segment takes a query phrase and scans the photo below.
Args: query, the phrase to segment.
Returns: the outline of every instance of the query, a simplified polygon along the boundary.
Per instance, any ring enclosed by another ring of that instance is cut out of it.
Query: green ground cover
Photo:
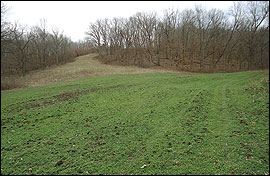
[[[1,174],[53,174],[179,174],[269,174],[269,71],[205,74],[152,73],[132,75],[118,75],[80,79],[76,81],[49,86],[21,90],[1,91]]]

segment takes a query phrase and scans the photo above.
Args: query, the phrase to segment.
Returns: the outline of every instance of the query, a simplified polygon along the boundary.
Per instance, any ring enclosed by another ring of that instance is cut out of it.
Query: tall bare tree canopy
[[[12,23],[8,20],[8,16],[9,10],[5,4],[1,2],[1,78],[12,75],[24,75],[28,72],[32,70],[43,68],[48,66],[62,64],[71,61],[75,57],[84,54],[89,53],[89,49],[91,49],[92,45],[86,42],[73,42],[67,37],[58,29],[54,27],[51,31],[47,26],[47,22],[45,19],[41,19],[39,25],[30,27],[23,25],[18,22]]]
[[[155,13],[138,13],[129,18],[100,19],[90,24],[86,34],[89,40],[93,41],[101,59],[106,62],[118,62],[124,65],[136,65],[144,67],[154,66],[155,65],[175,68],[179,70],[203,72],[227,72],[269,68],[269,1],[249,1],[247,2],[234,2],[234,4],[228,12],[216,9],[207,10],[197,5],[194,9],[188,9],[181,11],[174,9],[168,9],[160,16]]]

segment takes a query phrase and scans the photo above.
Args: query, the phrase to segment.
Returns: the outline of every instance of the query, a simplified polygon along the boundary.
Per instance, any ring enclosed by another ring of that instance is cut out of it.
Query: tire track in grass
[[[242,106],[246,103],[247,99],[241,92],[241,87],[247,84],[250,79],[249,75],[244,75],[246,76],[241,76],[240,80],[237,75],[235,78],[221,80],[221,82],[216,82],[216,85],[211,85],[211,88],[209,88],[209,98],[208,103],[209,111],[207,120],[205,124],[208,128],[210,132],[207,138],[204,139],[201,148],[207,150],[209,159],[208,158],[209,163],[204,165],[208,168],[207,173],[216,174],[238,174],[236,173],[243,174],[239,169],[239,167],[246,167],[245,161],[240,159],[239,146],[240,145],[238,140],[242,139],[241,136],[234,138],[231,137],[234,135],[241,135],[241,124],[239,124],[239,119],[234,118],[238,116],[237,111],[230,110],[238,106]]]
[[[207,122],[209,110],[209,97],[210,92],[206,89],[199,89],[197,93],[193,96],[181,113],[184,118],[178,120],[182,128],[183,132],[183,136],[182,149],[178,153],[180,154],[179,161],[182,165],[180,170],[182,174],[205,174],[209,172],[203,170],[208,163],[205,163],[206,159],[204,155],[205,151],[203,144],[203,142],[207,140],[209,132],[209,128]],[[199,170],[194,170],[194,165]]]
[[[229,152],[227,139],[230,128],[232,122],[230,118],[230,114],[227,110],[227,106],[225,98],[225,89],[218,89],[210,90],[199,90],[193,97],[191,103],[180,113],[184,115],[184,119],[179,119],[178,122],[182,127],[185,141],[182,143],[186,146],[181,148],[183,151],[178,152],[181,156],[179,161],[185,164],[182,164],[181,172],[185,174],[222,174],[229,173],[224,171],[224,161],[219,159],[223,157],[226,159],[226,153]],[[190,169],[195,167],[199,169],[195,170]]]
[[[248,124],[238,116],[240,112],[244,113],[245,118],[249,114],[247,109],[248,105],[248,97],[241,92],[241,87],[249,83],[250,77],[246,75],[240,80],[237,79],[223,80],[216,86],[212,85],[208,95],[208,107],[209,111],[207,120],[197,125],[207,126],[209,132],[206,137],[203,138],[201,145],[193,150],[201,149],[200,154],[204,156],[206,160],[199,159],[194,164],[198,167],[204,166],[201,170],[205,169],[204,173],[211,174],[255,174],[260,168],[256,162],[252,160],[254,154],[250,145],[254,145],[254,137],[250,135],[251,132],[248,133]],[[258,76],[257,73],[253,78]]]
[[[209,102],[209,111],[207,121],[204,122],[208,128],[209,132],[207,138],[205,138],[201,146],[202,152],[208,159],[204,166],[209,169],[205,173],[218,174],[229,174],[228,168],[231,164],[232,160],[229,155],[233,149],[230,145],[230,141],[228,141],[229,133],[234,129],[231,129],[232,124],[234,123],[231,118],[232,116],[228,110],[228,106],[226,98],[226,87],[220,89],[214,88],[210,96],[211,98]]]
[[[137,114],[139,116],[144,116],[139,118],[140,123],[145,124],[142,126],[138,125],[138,130],[145,131],[146,135],[143,136],[142,140],[143,148],[141,158],[140,160],[145,160],[148,167],[154,167],[159,170],[160,169],[164,170],[164,174],[172,171],[168,163],[173,163],[175,158],[174,156],[178,148],[183,148],[179,145],[180,141],[177,141],[176,137],[177,138],[182,135],[178,124],[175,123],[176,113],[170,114],[170,110],[175,112],[174,109],[171,110],[171,106],[168,105],[168,100],[166,100],[167,104],[161,103],[159,107],[152,107],[150,103],[144,108],[148,109],[143,113]],[[195,98],[201,91],[197,89],[191,92],[193,97],[191,101],[195,99]],[[172,99],[176,99],[171,97],[172,93],[167,96],[157,98],[159,99],[166,98]],[[151,94],[147,96],[153,96]]]
[[[189,145],[185,148],[184,157],[182,157],[181,162],[185,164],[181,167],[182,171],[185,170],[185,174],[227,174],[231,171],[224,169],[224,164],[230,164],[231,160],[227,158],[227,154],[233,149],[229,144],[228,138],[230,133],[233,129],[231,127],[233,123],[232,116],[228,110],[228,102],[231,97],[226,97],[226,86],[220,86],[221,84],[225,85],[226,80],[219,81],[217,86],[212,82],[201,89],[191,98],[191,100],[181,112],[184,118],[177,120],[177,123],[181,125],[183,130],[183,135],[187,136],[186,139]],[[195,166],[200,169],[196,171],[189,169]]]
[[[234,130],[232,131],[229,138],[234,146],[233,152],[231,152],[234,157],[234,161],[235,173],[238,172],[238,174],[259,174],[263,175],[269,172],[269,136],[267,140],[267,136],[269,135],[269,104],[268,106],[268,110],[265,106],[266,101],[264,101],[269,99],[269,95],[267,97],[263,89],[255,83],[261,81],[256,78],[251,82],[247,82],[247,84],[241,88],[233,91],[229,89],[226,91],[226,96],[231,98],[227,100],[229,108],[227,109],[231,112],[234,123],[232,125]],[[249,89],[250,85],[257,87]]]
[[[162,113],[155,123],[152,125],[155,127],[151,132],[147,138],[146,144],[146,148],[152,148],[153,151],[148,152],[149,155],[154,155],[150,152],[156,153],[156,148],[159,152],[153,156],[160,162],[155,164],[160,167],[164,166],[164,173],[167,173],[168,169],[172,172],[186,174],[192,173],[192,170],[190,170],[195,154],[192,150],[198,146],[196,139],[200,143],[203,139],[206,132],[204,126],[200,127],[199,124],[203,122],[205,117],[205,111],[202,116],[198,115],[201,110],[205,110],[203,106],[208,106],[203,102],[207,100],[203,97],[207,97],[208,91],[200,89],[184,90],[185,93],[178,94],[179,98],[183,94],[187,94],[191,95],[183,98],[179,103],[174,106],[167,107],[170,108],[165,110],[164,115],[167,114],[164,118]],[[181,167],[176,163],[181,163],[182,167]],[[172,114],[168,112],[175,112]],[[173,164],[167,164],[169,163],[175,163]]]

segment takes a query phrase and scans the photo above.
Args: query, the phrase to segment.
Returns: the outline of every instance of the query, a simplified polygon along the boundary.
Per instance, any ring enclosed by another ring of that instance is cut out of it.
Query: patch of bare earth
[[[136,86],[132,84],[128,84],[130,85],[118,85],[106,87],[96,87],[88,89],[73,91],[69,91],[58,94],[50,97],[37,99],[29,100],[21,102],[15,104],[11,104],[12,107],[10,111],[14,111],[18,112],[22,110],[23,109],[29,109],[47,106],[56,104],[60,102],[64,102],[72,99],[73,100],[77,100],[80,95],[86,94],[90,92],[105,91],[107,91],[113,89],[122,88],[126,88]]]

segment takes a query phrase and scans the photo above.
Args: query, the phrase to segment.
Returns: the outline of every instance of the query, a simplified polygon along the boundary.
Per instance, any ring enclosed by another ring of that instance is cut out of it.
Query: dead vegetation
[[[111,65],[103,64],[98,60],[93,58],[97,55],[95,54],[90,54],[82,56],[76,58],[74,62],[70,62],[66,64],[58,66],[54,66],[41,70],[37,70],[29,72],[30,73],[24,76],[25,77],[20,76],[6,77],[7,78],[1,77],[1,89],[4,90],[14,89],[35,87],[39,86],[55,84],[65,81],[72,81],[81,78],[91,77],[112,75],[117,74],[139,74],[143,73],[166,72],[176,72],[174,71],[168,70],[160,68],[142,68],[135,66],[129,66]]]

